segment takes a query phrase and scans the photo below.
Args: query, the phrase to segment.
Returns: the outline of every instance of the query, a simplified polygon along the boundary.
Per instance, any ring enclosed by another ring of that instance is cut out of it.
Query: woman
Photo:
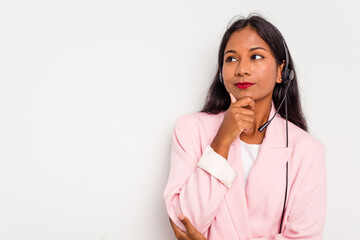
[[[307,126],[302,110],[294,65],[284,39],[276,27],[257,14],[250,14],[248,18],[242,18],[232,23],[223,36],[218,55],[218,71],[210,88],[205,106],[200,112],[184,115],[176,120],[172,138],[171,161],[169,177],[163,196],[173,229],[178,239],[230,239],[321,239],[326,214],[326,172],[325,163],[326,147],[318,140],[308,133]]]

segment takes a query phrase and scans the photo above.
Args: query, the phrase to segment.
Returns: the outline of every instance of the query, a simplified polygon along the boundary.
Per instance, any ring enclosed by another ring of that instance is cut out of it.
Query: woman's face
[[[276,61],[267,43],[257,34],[255,30],[247,26],[247,27],[232,33],[225,47],[222,72],[225,88],[234,95],[237,100],[246,96],[252,97],[255,101],[264,100],[272,101],[272,94],[275,84],[281,82],[281,71],[284,64],[278,67],[276,65]],[[250,82],[255,84],[245,89],[238,88],[235,84],[238,82]]]

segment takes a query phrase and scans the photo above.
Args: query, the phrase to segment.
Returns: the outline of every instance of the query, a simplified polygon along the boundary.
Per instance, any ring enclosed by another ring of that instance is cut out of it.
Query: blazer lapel
[[[241,143],[239,138],[232,143],[229,150],[228,157],[229,163],[238,174],[230,189],[225,193],[225,199],[235,228],[240,239],[248,239],[251,235],[251,230],[249,217],[271,191],[272,188],[278,179],[286,169],[286,163],[292,151],[292,147],[286,148],[286,128],[285,121],[277,114],[267,127],[263,141],[259,150],[257,159],[250,171],[245,188],[241,151]],[[271,103],[271,109],[268,120],[270,120],[276,111],[273,101]],[[223,119],[224,112],[219,119],[219,125]]]
[[[251,234],[250,225],[248,215],[248,210],[246,196],[244,191],[245,187],[243,173],[243,167],[241,161],[241,152],[240,139],[234,141],[229,150],[228,157],[229,164],[232,166],[237,173],[237,176],[231,187],[228,190],[225,195],[225,200],[229,209],[230,214],[239,239],[248,239]]]
[[[247,202],[249,217],[253,212],[255,210],[271,191],[274,185],[280,177],[284,175],[283,172],[286,171],[286,164],[292,152],[293,148],[291,147],[286,148],[286,121],[277,114],[268,126],[256,160],[249,173],[245,191]],[[271,102],[271,111],[269,115],[269,119],[272,118],[276,111],[273,101]]]

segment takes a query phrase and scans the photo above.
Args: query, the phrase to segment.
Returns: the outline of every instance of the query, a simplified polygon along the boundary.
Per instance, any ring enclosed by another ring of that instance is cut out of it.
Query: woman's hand
[[[216,138],[221,140],[230,144],[237,138],[238,138],[243,131],[246,133],[254,126],[254,115],[255,101],[250,97],[245,97],[238,100],[229,92],[231,100],[231,104],[225,113],[223,121],[218,131]]]
[[[178,240],[206,240],[206,238],[192,225],[190,221],[186,216],[182,215],[183,219],[179,218],[180,220],[185,226],[187,230],[187,232],[185,232],[177,226],[174,223],[171,219],[172,218],[169,218],[171,225],[174,231],[175,235]]]

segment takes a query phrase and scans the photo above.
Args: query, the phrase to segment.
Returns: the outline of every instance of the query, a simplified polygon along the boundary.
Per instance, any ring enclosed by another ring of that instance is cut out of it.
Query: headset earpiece
[[[290,70],[289,79],[289,83],[292,79],[293,81],[294,75],[294,71],[292,70]]]
[[[287,48],[284,39],[283,42],[285,53],[285,67],[283,68],[282,75],[283,82],[285,85],[290,84],[291,80],[293,80],[294,76],[294,71],[289,69],[289,57]]]

